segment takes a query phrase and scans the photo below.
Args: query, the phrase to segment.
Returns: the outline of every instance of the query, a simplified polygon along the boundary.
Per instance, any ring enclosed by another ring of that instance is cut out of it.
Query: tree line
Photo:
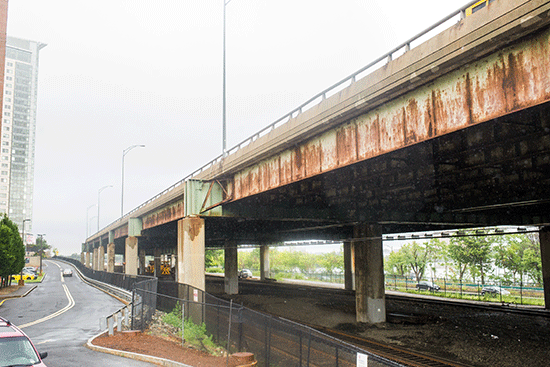
[[[323,269],[327,273],[333,273],[336,271],[342,271],[344,267],[344,261],[342,252],[335,251],[326,253],[318,254],[292,250],[281,250],[272,247],[269,254],[270,262],[270,270],[273,272],[299,272],[305,274],[310,274],[319,269]],[[260,262],[260,248],[255,248],[250,251],[239,251],[238,256],[238,263],[239,269],[258,269]],[[218,250],[207,250],[205,258],[206,268],[224,268],[224,249]]]
[[[537,233],[501,235],[479,235],[473,231],[469,231],[460,236],[452,237],[446,240],[434,238],[424,243],[413,242],[404,244],[399,250],[391,252],[385,259],[385,270],[388,275],[407,277],[411,275],[418,281],[424,278],[436,278],[436,269],[443,269],[446,278],[462,281],[467,279],[484,284],[488,281],[498,282],[505,284],[529,282],[538,285],[542,285],[542,269],[540,247]],[[502,269],[502,274],[494,273],[496,269]]]
[[[4,214],[3,214],[0,220],[0,288],[10,286],[10,275],[19,273],[25,265],[25,248],[17,226]]]

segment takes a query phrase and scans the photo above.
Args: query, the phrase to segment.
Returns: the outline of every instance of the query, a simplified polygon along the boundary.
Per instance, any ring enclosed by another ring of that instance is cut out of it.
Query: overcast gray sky
[[[126,154],[124,201],[125,213],[151,198],[220,154],[222,149],[222,55],[223,0],[95,0],[10,0],[8,16],[8,35],[47,43],[40,56],[36,143],[33,232],[46,235],[47,242],[65,255],[79,252],[88,230],[93,234],[97,229],[97,206],[99,188],[112,185],[101,193],[99,224],[102,228],[120,217],[122,151],[133,144],[144,144],[146,148],[137,148]],[[229,148],[266,126],[329,86],[347,76],[467,3],[463,0],[340,0],[232,0],[227,6],[227,142]]]

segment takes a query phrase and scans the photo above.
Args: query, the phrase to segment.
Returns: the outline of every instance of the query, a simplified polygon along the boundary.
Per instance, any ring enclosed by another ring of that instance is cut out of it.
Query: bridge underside
[[[530,108],[374,158],[224,205],[224,217],[204,217],[206,247],[224,247],[227,240],[242,244],[273,244],[283,241],[319,239],[344,241],[353,239],[353,227],[358,223],[380,224],[384,234],[504,225],[550,225],[550,102]],[[173,248],[177,237],[177,223],[173,222],[143,231],[139,246],[149,253],[155,248]],[[119,243],[117,253],[123,252],[123,241],[114,241]]]
[[[382,224],[384,233],[437,230],[451,228],[504,225],[548,225],[550,221],[550,103],[530,108],[371,159],[273,190],[224,205],[224,212],[240,218],[270,218],[280,232],[276,236],[280,239],[319,238],[349,239],[351,226],[357,222]],[[247,225],[254,232],[261,232],[266,225],[265,232],[272,229],[274,224],[267,225],[265,220],[255,223],[249,219]],[[303,220],[299,229],[291,220]]]

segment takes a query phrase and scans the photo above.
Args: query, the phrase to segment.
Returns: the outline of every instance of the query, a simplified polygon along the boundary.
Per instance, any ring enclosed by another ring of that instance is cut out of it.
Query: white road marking
[[[75,304],[75,302],[68,288],[65,284],[62,284],[63,287],[66,295],[69,301],[68,305],[62,309],[50,315],[35,321],[30,322],[22,325],[17,326],[22,329],[23,328],[41,323],[56,317],[62,314],[72,308]],[[64,281],[63,277],[62,276],[61,279],[63,283]]]

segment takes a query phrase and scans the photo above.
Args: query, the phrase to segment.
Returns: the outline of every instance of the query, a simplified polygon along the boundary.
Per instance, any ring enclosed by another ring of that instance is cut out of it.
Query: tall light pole
[[[31,219],[24,219],[22,225],[22,235],[23,243],[25,247],[25,248],[26,253],[28,249],[27,246],[25,235],[25,223],[31,221]]]
[[[95,206],[97,205],[95,204],[93,204],[87,208],[86,217],[86,240],[89,236],[89,210]]]
[[[225,158],[226,152],[226,7],[231,0],[224,0],[223,19],[223,116],[222,139],[222,153]]]
[[[44,253],[43,245],[44,243],[43,236],[45,236],[45,234],[37,234],[37,238],[38,236],[41,240],[41,247],[39,252],[40,254],[40,270],[39,274],[42,274],[42,260]]]
[[[98,210],[97,217],[97,232],[99,232],[100,212],[100,193],[105,189],[110,187],[114,187],[112,185],[108,185],[103,187],[98,190],[98,197],[97,212]]]
[[[122,173],[121,194],[121,218],[123,217],[124,213],[124,165],[125,155],[131,150],[137,147],[145,147],[145,145],[133,145],[123,150],[122,159]]]

